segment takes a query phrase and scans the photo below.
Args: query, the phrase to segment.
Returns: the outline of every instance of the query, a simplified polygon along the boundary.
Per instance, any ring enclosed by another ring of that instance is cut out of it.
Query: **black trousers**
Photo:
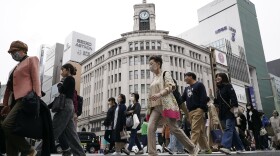
[[[111,130],[105,130],[104,139],[108,142],[110,143],[109,150],[112,150],[115,145],[114,139],[113,139],[112,135],[113,131]]]
[[[260,132],[260,130],[258,130],[254,129],[253,132],[255,142],[256,146],[256,150],[260,150],[261,148]]]

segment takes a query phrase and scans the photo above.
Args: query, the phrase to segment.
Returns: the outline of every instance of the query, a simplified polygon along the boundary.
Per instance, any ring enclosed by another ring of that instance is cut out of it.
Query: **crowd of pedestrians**
[[[186,85],[184,92],[179,97],[176,89],[177,85],[176,81],[172,78],[171,73],[162,69],[163,61],[160,56],[150,56],[149,61],[150,71],[155,75],[149,89],[146,117],[141,117],[141,103],[139,103],[139,93],[132,93],[130,96],[130,102],[128,105],[125,94],[119,94],[117,100],[112,97],[108,99],[108,108],[107,115],[103,124],[105,127],[104,139],[109,143],[109,148],[104,149],[104,154],[121,155],[121,151],[129,156],[135,144],[138,149],[138,154],[144,154],[144,147],[150,156],[157,156],[158,152],[156,146],[157,143],[156,134],[158,127],[162,125],[163,149],[170,154],[176,153],[181,154],[187,153],[191,156],[195,156],[199,153],[210,154],[214,151],[219,151],[226,154],[230,154],[232,150],[241,153],[247,150],[267,150],[271,148],[280,149],[280,120],[278,111],[274,111],[270,119],[262,112],[257,111],[251,104],[247,104],[243,110],[238,104],[236,94],[233,87],[230,83],[228,77],[225,73],[219,73],[215,75],[216,87],[216,92],[214,97],[210,89],[208,98],[204,84],[196,80],[196,75],[191,72],[184,73],[184,78]],[[50,140],[43,140],[38,149],[35,149],[26,141],[25,136],[21,136],[14,133],[13,129],[17,122],[17,112],[26,109],[24,102],[29,92],[33,92],[38,98],[42,97],[39,76],[39,62],[37,57],[27,57],[28,48],[26,44],[20,41],[16,41],[11,44],[9,52],[14,60],[18,61],[19,63],[10,74],[3,102],[4,106],[1,110],[1,116],[4,120],[1,124],[0,135],[5,141],[7,156],[17,156],[18,154],[30,156],[35,156],[38,150],[42,150],[38,154],[43,156],[55,152],[54,147],[54,140],[59,141],[63,151],[62,156],[84,156],[86,155],[81,145],[76,129],[76,125],[75,121],[77,117],[75,102],[75,80],[73,77],[76,73],[74,66],[68,63],[62,66],[61,71],[62,81],[57,85],[60,96],[64,96],[63,108],[55,113],[51,125],[52,127]],[[46,142],[48,142],[49,151],[45,152]],[[138,137],[138,131],[141,131],[141,138]]]

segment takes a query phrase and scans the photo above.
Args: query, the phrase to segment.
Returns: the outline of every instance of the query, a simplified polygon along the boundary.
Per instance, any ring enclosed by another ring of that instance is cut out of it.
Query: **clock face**
[[[142,11],[139,16],[140,16],[141,19],[145,19],[144,20],[149,18],[149,13],[146,11]]]

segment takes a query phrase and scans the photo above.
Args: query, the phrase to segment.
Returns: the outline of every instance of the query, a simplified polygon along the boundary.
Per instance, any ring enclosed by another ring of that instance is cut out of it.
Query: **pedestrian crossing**
[[[241,154],[237,154],[236,152],[232,152],[231,155],[246,156],[278,156],[280,155],[280,151],[247,151]],[[220,152],[214,152],[211,154],[198,154],[198,156],[215,156],[226,155]],[[87,156],[102,156],[105,154],[87,154]],[[157,155],[162,156],[171,156],[167,153],[160,153]],[[61,154],[53,154],[55,155],[51,155],[54,156],[61,156]],[[182,155],[186,156],[188,154],[173,154],[176,155]],[[123,156],[127,155],[123,153],[122,156]],[[132,155],[136,155],[133,153],[129,154]],[[147,154],[143,154],[144,156],[149,154],[145,153]],[[110,156],[110,154],[107,155]]]

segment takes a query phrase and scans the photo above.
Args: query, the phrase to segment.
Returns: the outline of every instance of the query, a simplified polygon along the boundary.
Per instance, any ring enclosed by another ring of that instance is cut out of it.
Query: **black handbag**
[[[52,105],[52,112],[59,112],[65,108],[65,102],[66,98],[65,94],[59,94],[59,96],[55,97],[55,98],[51,105]]]
[[[29,114],[31,115],[29,116],[37,116],[37,117],[39,116],[40,108],[40,97],[38,97],[36,93],[33,91],[32,91],[27,94],[27,95],[22,98],[22,105],[24,105],[23,110],[25,112]]]
[[[4,132],[2,128],[2,122],[4,121],[4,117],[0,115],[0,155],[4,153],[6,153],[6,148],[5,137]],[[3,107],[1,105],[0,108],[0,113]]]

